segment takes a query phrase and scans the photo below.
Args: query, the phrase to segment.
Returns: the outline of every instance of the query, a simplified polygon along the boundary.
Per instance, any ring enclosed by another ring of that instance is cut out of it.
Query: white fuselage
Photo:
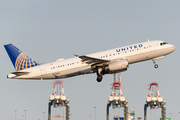
[[[161,45],[162,42],[165,42],[163,41],[149,41],[141,43],[140,43],[122,47],[104,51],[86,55],[86,56],[105,60],[114,61],[123,59],[127,59],[128,60],[128,64],[132,64],[138,62],[164,57],[166,55],[174,51],[175,47],[174,46],[169,44]],[[76,57],[64,60],[60,60],[50,63],[44,64],[30,68],[22,70],[19,71],[22,72],[29,72],[29,73],[25,75],[17,76],[13,74],[9,74],[7,78],[20,79],[58,79],[70,77],[78,75],[85,74],[93,73],[92,68],[91,70],[91,65],[84,63],[83,63],[79,57]]]

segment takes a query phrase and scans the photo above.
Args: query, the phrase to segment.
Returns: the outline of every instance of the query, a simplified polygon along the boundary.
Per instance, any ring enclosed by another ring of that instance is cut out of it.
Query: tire
[[[157,70],[158,66],[156,63],[154,66]]]
[[[103,75],[98,75],[97,78],[97,82],[101,82],[103,77],[101,76]]]

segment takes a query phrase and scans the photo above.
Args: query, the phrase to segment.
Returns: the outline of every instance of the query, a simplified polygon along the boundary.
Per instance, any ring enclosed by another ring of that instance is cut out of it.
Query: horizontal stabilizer
[[[14,74],[18,76],[25,75],[29,73],[30,72],[12,72],[12,74]]]

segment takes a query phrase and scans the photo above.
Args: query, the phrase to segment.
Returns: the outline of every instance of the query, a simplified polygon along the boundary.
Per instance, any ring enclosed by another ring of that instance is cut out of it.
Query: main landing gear
[[[156,62],[153,58],[154,67],[157,69],[158,68],[158,64],[156,64]]]
[[[104,74],[102,74],[103,68],[98,68],[97,71],[97,82],[101,82],[103,77],[102,75]]]
[[[101,82],[103,77],[101,76],[103,75],[98,75],[97,78],[97,82]]]

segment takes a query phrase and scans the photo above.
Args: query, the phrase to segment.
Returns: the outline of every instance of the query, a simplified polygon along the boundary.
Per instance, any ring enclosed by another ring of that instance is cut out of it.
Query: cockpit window
[[[164,42],[159,44],[162,46],[163,45],[169,44],[166,42]]]

